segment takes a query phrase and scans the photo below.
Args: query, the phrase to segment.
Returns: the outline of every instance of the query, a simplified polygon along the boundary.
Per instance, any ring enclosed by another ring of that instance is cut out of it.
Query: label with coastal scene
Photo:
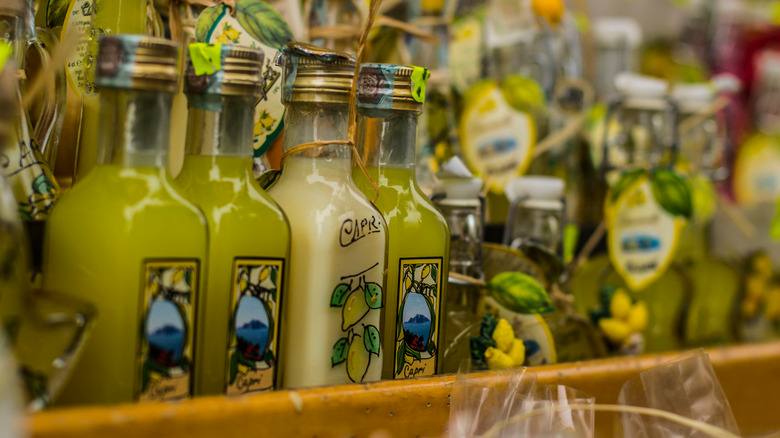
[[[440,302],[442,278],[442,257],[432,258],[403,258],[399,260],[399,281],[395,352],[394,375],[396,379],[435,375],[437,366],[439,326]]]
[[[198,291],[199,262],[195,259],[173,260],[152,260],[145,261],[143,268],[143,286],[142,317],[140,323],[142,338],[139,361],[138,401],[163,401],[183,399],[191,396],[193,371],[195,302]]]
[[[239,395],[252,392],[270,390],[274,388],[276,370],[279,320],[279,299],[282,288],[284,263],[282,259],[237,258],[234,262],[231,289],[231,297],[230,340],[227,355],[228,364],[226,388],[227,395]]]

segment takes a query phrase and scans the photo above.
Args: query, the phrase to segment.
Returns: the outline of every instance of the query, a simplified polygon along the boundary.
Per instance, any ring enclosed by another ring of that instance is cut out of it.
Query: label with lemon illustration
[[[199,261],[193,260],[146,260],[143,269],[143,294],[141,327],[142,339],[139,359],[138,400],[143,401],[162,401],[183,399],[190,396],[192,388],[194,340],[194,322],[199,270]]]
[[[378,262],[371,267],[358,273],[341,277],[341,282],[334,287],[330,301],[330,307],[340,310],[342,317],[341,329],[342,334],[333,345],[331,355],[331,366],[335,368],[345,364],[348,378],[353,382],[362,382],[367,374],[372,362],[381,365],[382,358],[380,349],[381,339],[379,328],[380,321],[379,316],[383,305],[382,268]]]
[[[80,36],[73,50],[69,51],[65,59],[65,71],[69,86],[79,98],[83,93],[90,93],[95,91],[92,83],[88,82],[87,71],[93,65],[89,51],[90,47],[90,40],[94,39],[96,31],[92,29],[93,0],[73,0],[70,4],[65,15],[61,35],[65,35],[68,31],[75,32]],[[50,1],[47,5],[47,13],[54,3]],[[61,7],[65,2],[59,1],[55,3]]]
[[[402,258],[399,262],[399,289],[395,355],[396,359],[394,374],[395,379],[404,378],[430,376],[435,374],[437,366],[438,346],[436,342],[439,338],[439,325],[441,286],[441,270],[442,258],[428,258],[406,259]]]
[[[529,275],[519,272],[503,272],[493,277],[487,284],[488,295],[482,298],[477,305],[477,312],[484,315],[480,337],[471,339],[472,359],[478,364],[483,363],[488,369],[496,369],[520,366],[531,366],[556,363],[557,355],[553,337],[545,320],[541,315],[554,310],[548,294],[537,280]]]
[[[231,395],[239,395],[251,392],[270,390],[274,388],[277,357],[279,318],[279,298],[282,287],[284,264],[283,259],[236,259],[234,263],[231,299],[230,340],[227,353],[228,367],[226,379],[226,394]]]
[[[735,161],[733,173],[733,187],[736,200],[739,204],[746,205],[775,202],[780,196],[780,140],[775,136],[771,136],[761,133],[757,133],[752,136],[740,147]]]
[[[649,313],[647,305],[644,301],[633,299],[624,289],[611,286],[604,286],[600,292],[599,307],[589,310],[592,322],[597,325],[607,342],[608,346],[624,355],[635,355],[643,353],[645,342],[643,334],[648,325]]]
[[[612,187],[605,206],[605,219],[608,232],[607,240],[609,257],[616,270],[632,290],[640,290],[659,278],[666,270],[674,259],[681,232],[686,222],[692,215],[692,197],[689,184],[675,172],[669,169],[656,169],[650,172],[640,169],[623,174]]]
[[[276,52],[294,38],[291,30],[284,18],[271,6],[260,0],[243,0],[235,3],[236,9],[233,14],[227,6],[220,4],[208,7],[199,15],[196,27],[196,38],[197,42],[218,43],[251,47],[263,51],[265,56],[265,65],[263,69],[263,78],[265,82],[265,94],[256,102],[254,132],[254,157],[258,160],[282,131],[285,108],[281,102],[281,67],[275,66],[273,62]]]
[[[531,162],[536,139],[535,123],[530,112],[512,105],[505,95],[499,84],[491,80],[484,80],[471,87],[464,97],[464,108],[461,118],[459,133],[463,155],[470,168],[484,179],[493,192],[502,193],[504,185],[513,177],[523,173]]]

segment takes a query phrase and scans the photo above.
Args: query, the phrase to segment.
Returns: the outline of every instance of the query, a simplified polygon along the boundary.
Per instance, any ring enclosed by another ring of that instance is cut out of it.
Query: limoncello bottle
[[[87,177],[67,193],[48,221],[44,246],[44,287],[80,298],[96,305],[99,318],[60,400],[62,404],[173,400],[189,397],[195,384],[195,333],[196,309],[203,307],[198,300],[204,283],[207,242],[206,222],[202,213],[180,195],[166,169],[172,97],[178,89],[179,67],[179,45],[168,40],[134,35],[103,36],[100,43],[97,70],[97,84],[101,89],[102,123],[100,133],[99,163]]]
[[[358,80],[358,145],[370,175],[378,185],[378,194],[375,204],[382,214],[387,224],[389,236],[388,249],[388,263],[383,347],[385,351],[383,373],[387,379],[429,376],[441,370],[439,347],[443,345],[443,304],[446,300],[449,257],[449,228],[443,216],[416,184],[415,159],[418,116],[422,110],[427,69],[389,64],[362,64]],[[359,166],[353,166],[353,179],[367,197],[372,198],[376,193]]]
[[[327,50],[306,44],[290,42],[278,60],[284,64],[283,102],[286,106],[284,146],[286,156],[280,177],[269,193],[287,215],[291,230],[291,246],[290,281],[283,316],[282,344],[290,347],[282,350],[283,387],[289,388],[342,383],[375,381],[381,379],[383,354],[381,315],[384,301],[387,237],[387,229],[382,215],[353,183],[351,176],[352,152],[346,141],[349,121],[348,106],[355,65],[354,58],[345,53]]]
[[[225,393],[234,395],[274,388],[278,361],[280,306],[286,286],[286,274],[289,263],[289,226],[283,213],[275,203],[259,186],[252,173],[252,144],[254,103],[262,93],[263,52],[255,49],[224,45],[210,46],[201,43],[191,45],[184,86],[190,106],[183,168],[176,180],[184,195],[205,212],[209,228],[208,277],[202,306],[198,315],[196,361],[196,380],[201,394]],[[220,59],[220,69],[210,67],[209,55]]]

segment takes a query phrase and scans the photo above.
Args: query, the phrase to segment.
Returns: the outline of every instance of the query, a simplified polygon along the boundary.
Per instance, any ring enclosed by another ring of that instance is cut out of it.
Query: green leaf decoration
[[[238,357],[238,363],[248,367],[252,369],[252,370],[256,370],[257,368],[255,362],[251,360],[244,357],[243,355],[239,354]]]
[[[231,356],[229,368],[229,384],[233,384],[237,375],[238,371],[238,356],[241,354],[236,350],[234,350]]]
[[[432,263],[431,267],[431,271],[433,280],[437,282],[437,285],[439,281],[438,274],[438,269],[436,265]],[[434,289],[434,295],[435,293],[435,287]]]
[[[365,349],[370,352],[377,355],[379,354],[380,344],[381,343],[380,336],[378,329],[372,325],[365,326],[363,338]]]
[[[405,362],[405,356],[406,346],[403,340],[398,344],[397,350],[396,367],[396,374],[400,374],[403,370],[403,366]]]
[[[382,307],[382,288],[379,284],[370,282],[366,284],[365,291],[365,298],[369,308],[378,309]]]
[[[480,325],[480,336],[488,339],[492,339],[493,333],[498,323],[498,319],[493,315],[488,313],[484,315]]]
[[[650,179],[653,196],[660,206],[669,213],[675,216],[682,216],[686,218],[691,218],[693,211],[693,204],[690,186],[682,177],[672,170],[663,168],[655,170],[652,174]]]
[[[270,277],[271,283],[273,283],[275,287],[277,284],[278,269],[275,267],[271,267],[270,270]]]
[[[417,351],[412,349],[410,346],[406,345],[406,353],[410,355],[416,359],[417,360],[421,360],[421,356],[420,352]]]
[[[237,18],[242,27],[256,40],[269,47],[276,49],[281,49],[290,41],[294,39],[292,32],[285,20],[275,9],[266,3],[260,0],[243,0],[236,3],[237,7]]]
[[[271,350],[267,350],[264,354],[263,356],[263,360],[269,367],[273,365],[275,358],[274,354]]]
[[[433,340],[429,340],[428,344],[426,348],[427,352],[432,356],[436,354],[436,346]]]
[[[433,303],[433,301],[430,297],[424,296],[425,301],[428,306],[431,317],[431,332],[433,332],[433,328],[435,327],[436,323],[436,316],[435,307]]]
[[[536,314],[549,312],[554,310],[549,296],[540,283],[534,278],[526,274],[518,272],[504,272],[493,277],[487,285],[487,288],[492,297],[500,304],[507,309],[518,313],[529,314]]]
[[[485,351],[490,347],[495,347],[495,343],[491,339],[487,339],[483,337],[477,338],[470,338],[470,345],[471,357],[475,367],[482,368],[486,368]]]
[[[600,300],[602,307],[609,308],[612,298],[618,288],[612,285],[606,285],[601,288],[600,294]]]
[[[208,39],[214,27],[225,12],[226,6],[219,4],[208,7],[201,12],[198,17],[195,30],[196,42],[208,43]]]
[[[330,307],[343,307],[350,291],[350,285],[343,283],[336,285],[332,294]]]
[[[644,169],[636,169],[621,175],[617,182],[611,187],[611,195],[610,200],[614,203],[625,191],[627,189],[632,186],[642,177],[647,173]]]
[[[349,345],[347,338],[340,338],[333,346],[331,362],[333,367],[342,363],[346,360],[348,351]]]
[[[62,26],[65,21],[70,2],[66,0],[51,0],[46,3],[46,11],[45,16],[47,28],[51,29]],[[92,7],[90,2],[90,4],[90,10]]]

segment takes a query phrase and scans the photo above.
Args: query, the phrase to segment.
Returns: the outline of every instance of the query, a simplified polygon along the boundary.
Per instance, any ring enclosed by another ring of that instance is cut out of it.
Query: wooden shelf
[[[237,398],[211,397],[166,404],[140,404],[62,409],[54,409],[32,415],[31,436],[35,438],[145,437],[154,436],[200,438],[251,436],[339,437],[366,436],[383,429],[392,437],[439,437],[445,432],[449,414],[449,396],[455,379],[454,374],[429,378],[316,388],[296,391],[280,391]],[[775,414],[780,402],[780,342],[720,348],[708,350],[715,369],[743,433],[749,435],[780,429],[780,415]],[[644,370],[673,358],[675,353],[628,358],[619,358],[532,368],[542,383],[568,385],[595,396],[598,403],[615,403],[622,384]],[[468,377],[496,385],[507,382],[510,372],[473,374]],[[608,414],[598,414],[596,422],[598,436],[611,436],[612,420]]]

